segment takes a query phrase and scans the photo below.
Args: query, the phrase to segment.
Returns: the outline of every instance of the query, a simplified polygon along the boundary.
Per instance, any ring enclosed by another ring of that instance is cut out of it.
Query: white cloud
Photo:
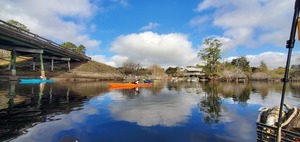
[[[141,64],[142,66],[147,67],[154,64],[158,64],[162,66],[162,67],[177,66],[195,65],[199,62],[197,58],[197,50],[193,49],[190,41],[188,41],[187,36],[179,33],[175,33],[165,34],[160,35],[156,33],[150,32],[143,32],[143,33],[124,35],[117,37],[115,41],[112,44],[111,51],[117,53],[119,56],[126,57],[130,60],[134,61]],[[121,62],[116,60],[116,65],[122,65],[123,61]]]
[[[269,1],[253,0],[249,0],[241,2],[238,0],[230,0],[226,1],[214,0],[205,0],[200,2],[196,10],[197,11],[204,14],[213,14],[212,19],[214,26],[220,27],[224,30],[223,34],[224,38],[229,38],[231,42],[229,43],[228,48],[233,49],[240,45],[254,47],[264,44],[269,43],[276,45],[282,44],[288,38],[292,16],[294,2],[290,1],[275,0]]]
[[[188,23],[193,27],[201,27],[202,25],[203,24],[207,22],[209,20],[209,16],[199,16],[194,18]]]
[[[122,66],[123,63],[128,60],[128,57],[125,56],[115,55],[109,58],[105,57],[107,56],[101,55],[95,55],[91,56],[92,60],[106,64],[113,67],[118,67]]]
[[[128,60],[128,57],[125,56],[115,55],[111,57],[111,61],[115,64],[116,68],[118,66],[122,66],[123,63]]]
[[[276,52],[263,52],[263,53],[256,55],[246,55],[247,60],[250,61],[250,66],[254,67],[258,67],[260,65],[261,61],[264,61],[267,65],[269,69],[273,69],[279,67],[284,67],[286,66],[287,54],[288,53]],[[296,51],[298,52],[293,52],[291,60],[291,65],[295,64],[299,64],[300,55],[300,51]],[[238,58],[236,57],[229,57],[223,60],[228,61],[232,61],[232,59]]]
[[[150,31],[157,28],[159,25],[160,24],[153,22],[155,23],[151,22],[149,24],[141,28],[140,31]]]
[[[91,56],[92,60],[93,60],[103,63],[107,62],[107,60],[105,56],[103,55],[93,55],[95,56]]]
[[[203,39],[211,38],[215,38],[219,40],[220,40],[223,45],[220,47],[221,51],[221,53],[224,53],[230,50],[232,51],[234,49],[232,48],[235,43],[233,42],[231,38],[222,37],[218,36],[208,36],[210,37],[206,37]],[[209,47],[206,45],[201,43],[199,46],[199,49]]]
[[[227,2],[226,1],[212,0],[206,0],[202,2],[198,4],[198,5],[196,9],[196,11],[201,11],[209,8],[212,7],[217,8],[215,7],[220,7],[221,5],[225,5],[223,4]]]
[[[84,24],[84,21],[88,21],[93,15],[98,8],[89,1],[87,0],[63,0],[65,1],[57,0],[46,1],[32,0],[4,0],[0,2],[0,16],[2,20],[8,20],[13,19],[18,21],[22,23],[27,26],[30,30],[32,32],[60,43],[70,41],[74,43],[79,45],[81,44],[86,46],[88,50],[96,48],[100,45],[101,41],[93,39],[87,34],[86,30],[88,30],[89,26]]]

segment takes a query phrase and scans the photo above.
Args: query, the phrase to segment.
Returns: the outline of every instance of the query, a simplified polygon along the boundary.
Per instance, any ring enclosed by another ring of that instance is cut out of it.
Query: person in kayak
[[[138,78],[136,77],[138,76],[136,76],[134,81],[131,83],[135,84],[138,84],[139,82]]]
[[[131,83],[136,84],[140,83],[139,82],[139,81],[140,80],[136,79]]]

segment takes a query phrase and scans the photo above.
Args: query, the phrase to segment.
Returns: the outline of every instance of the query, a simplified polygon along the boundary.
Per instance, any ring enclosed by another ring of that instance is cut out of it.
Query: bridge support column
[[[44,68],[43,60],[43,56],[40,52],[39,57],[40,57],[41,71],[41,75],[45,80],[46,78]]]
[[[35,70],[35,64],[36,66],[35,57],[33,57],[33,65],[32,63],[33,67],[33,70]]]
[[[51,60],[51,71],[53,71],[54,61],[53,57]]]
[[[12,64],[12,53],[9,61],[9,64],[7,68],[9,70],[13,69],[12,68],[11,66]]]
[[[68,61],[68,69],[70,72],[70,61]]]
[[[14,49],[11,53],[11,74],[12,76],[16,76],[16,55],[17,57],[16,52]]]

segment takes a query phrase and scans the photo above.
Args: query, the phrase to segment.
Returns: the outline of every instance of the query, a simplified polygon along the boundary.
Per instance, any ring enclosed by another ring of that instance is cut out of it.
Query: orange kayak
[[[109,83],[109,86],[112,88],[129,88],[144,87],[152,87],[153,84],[151,83],[143,83],[139,84],[127,83]]]

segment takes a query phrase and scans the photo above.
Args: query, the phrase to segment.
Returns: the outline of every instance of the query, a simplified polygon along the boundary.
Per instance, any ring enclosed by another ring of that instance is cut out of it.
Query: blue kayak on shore
[[[47,79],[46,80],[40,79],[20,79],[20,83],[23,84],[28,84],[43,83],[53,83],[54,81],[55,80]]]

